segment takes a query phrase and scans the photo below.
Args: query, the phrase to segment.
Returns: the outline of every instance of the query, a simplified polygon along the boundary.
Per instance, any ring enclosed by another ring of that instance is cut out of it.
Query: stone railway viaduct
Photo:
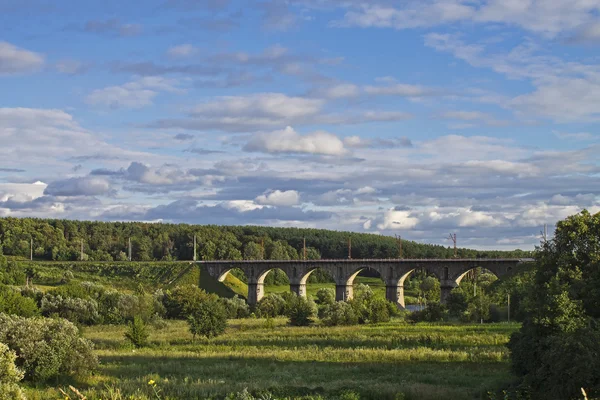
[[[342,260],[297,260],[287,261],[266,260],[244,261],[198,261],[199,266],[205,266],[210,275],[222,282],[230,271],[235,268],[241,269],[246,275],[248,282],[248,303],[255,306],[264,296],[264,281],[268,273],[272,270],[278,268],[284,271],[290,279],[290,290],[300,296],[306,296],[306,284],[311,273],[320,268],[326,271],[334,278],[336,286],[336,301],[351,300],[353,293],[353,282],[355,278],[362,270],[369,269],[377,272],[386,285],[386,300],[396,303],[401,307],[405,307],[404,296],[404,283],[411,273],[420,269],[432,274],[440,280],[441,288],[441,302],[445,303],[452,289],[458,286],[465,275],[470,271],[478,267],[485,268],[500,278],[517,269],[521,264],[532,261],[531,259],[344,259]]]

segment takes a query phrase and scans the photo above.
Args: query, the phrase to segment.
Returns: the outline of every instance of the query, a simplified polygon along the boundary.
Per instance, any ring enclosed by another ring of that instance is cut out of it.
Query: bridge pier
[[[404,289],[404,285],[386,285],[386,300],[387,300],[405,309]]]
[[[248,305],[253,306],[257,305],[260,300],[264,297],[264,284],[262,283],[248,283],[248,295],[247,299]]]
[[[451,292],[454,288],[458,287],[458,285],[455,281],[449,280],[441,280],[441,284],[440,287],[441,291],[440,296],[440,303],[443,304],[447,304],[448,298],[449,297]]]
[[[301,283],[297,284],[292,284],[294,283],[290,284],[290,288],[291,292],[296,294],[297,296],[306,297],[306,284]]]
[[[342,285],[336,284],[336,298],[335,296],[336,301],[347,301],[353,298],[353,285],[349,285],[345,284]]]

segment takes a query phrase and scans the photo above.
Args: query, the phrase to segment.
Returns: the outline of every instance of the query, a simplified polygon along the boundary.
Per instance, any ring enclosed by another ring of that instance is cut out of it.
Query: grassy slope
[[[96,375],[73,383],[86,392],[90,399],[99,398],[93,387],[103,391],[105,385],[119,387],[124,397],[139,391],[148,392],[148,379],[155,379],[164,397],[183,399],[214,397],[222,399],[225,394],[247,388],[254,390],[268,389],[279,395],[293,396],[318,393],[328,397],[337,395],[345,389],[361,393],[361,399],[393,399],[401,392],[405,399],[462,399],[485,398],[486,391],[510,381],[507,350],[504,346],[511,332],[518,328],[516,324],[453,325],[408,325],[398,322],[376,325],[345,327],[287,327],[284,320],[275,320],[275,328],[266,327],[263,320],[231,320],[224,336],[193,343],[184,321],[170,322],[166,329],[151,332],[151,348],[133,350],[126,345],[123,338],[125,328],[121,326],[103,326],[84,328],[84,336],[94,341],[102,365]],[[54,399],[60,397],[53,389],[38,388],[29,390],[36,399]]]

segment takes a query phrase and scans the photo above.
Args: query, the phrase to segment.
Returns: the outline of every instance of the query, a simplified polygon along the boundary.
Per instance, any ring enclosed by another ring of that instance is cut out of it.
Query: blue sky
[[[600,212],[600,18],[600,0],[477,0],[365,1],[299,0],[280,1],[174,0],[118,2],[0,0],[0,216],[30,216],[59,218],[313,227],[394,235],[423,242],[446,244],[448,233],[456,232],[461,246],[479,248],[530,249],[539,242],[540,229],[584,208]]]

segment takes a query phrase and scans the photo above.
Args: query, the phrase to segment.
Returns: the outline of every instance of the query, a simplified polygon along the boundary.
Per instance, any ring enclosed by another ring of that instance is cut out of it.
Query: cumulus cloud
[[[291,206],[298,205],[300,201],[300,196],[298,192],[294,190],[283,191],[277,190],[266,192],[255,199],[256,203],[263,205],[278,206]]]
[[[72,178],[51,182],[44,191],[44,195],[59,196],[92,196],[103,195],[109,193],[111,189],[110,184],[107,179],[96,177],[79,177],[77,178]]]
[[[86,102],[91,105],[106,106],[114,109],[121,108],[141,108],[153,104],[153,100],[160,91],[175,93],[182,93],[182,89],[177,87],[178,81],[174,79],[169,79],[161,77],[143,77],[131,82],[118,86],[112,86],[92,91],[86,98]]]
[[[336,135],[323,131],[317,131],[304,135],[297,133],[292,127],[288,126],[284,130],[265,133],[258,133],[253,136],[244,147],[245,151],[253,152],[280,153],[302,153],[317,154],[337,156],[345,154],[347,152],[342,141]]]
[[[26,50],[4,41],[0,41],[0,75],[10,75],[30,73],[40,70],[44,64],[44,58],[41,54]]]

